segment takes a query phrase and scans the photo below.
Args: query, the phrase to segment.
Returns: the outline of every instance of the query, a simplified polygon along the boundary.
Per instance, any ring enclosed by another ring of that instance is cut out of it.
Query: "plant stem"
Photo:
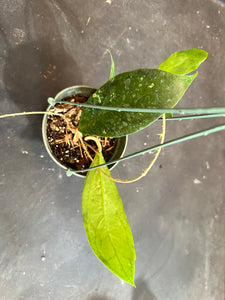
[[[208,118],[221,117],[225,117],[225,113],[213,113],[213,114],[195,115],[189,116],[177,117],[167,118],[167,121],[178,120],[186,120],[195,119]],[[55,113],[48,111],[35,111],[31,112],[25,112],[8,114],[0,115],[0,118],[14,117],[17,116],[27,115],[42,114],[52,115],[61,116],[61,114]],[[162,120],[162,118],[160,118],[156,120]],[[67,102],[70,103],[72,102]],[[224,109],[225,111],[225,108]]]
[[[116,160],[108,162],[104,164],[94,167],[77,171],[70,170],[70,172],[74,173],[79,172],[84,172],[92,170],[98,168],[103,167],[110,164],[116,163],[122,161],[139,156],[140,155],[162,148],[179,143],[185,141],[197,138],[202,136],[206,136],[212,133],[218,132],[224,130],[225,130],[225,124],[204,130],[188,135],[182,137],[166,142],[163,144],[156,145],[152,147],[136,152]]]
[[[225,117],[225,113],[213,113],[213,114],[195,115],[189,116],[177,117],[167,118],[167,121],[174,120],[184,120],[195,119],[208,118],[221,117]],[[0,115],[0,118],[14,117],[17,116],[27,115],[42,114],[52,115],[61,116],[61,114],[55,113],[48,111],[35,111],[31,112],[25,112],[8,114]],[[156,120],[162,120],[162,118],[160,118]],[[70,102],[69,102],[67,103],[72,103]]]
[[[223,113],[221,114],[210,114],[198,115],[184,116],[180,117],[182,116],[171,117],[173,118],[167,118],[167,121],[174,120],[187,120],[208,118],[223,117],[225,117],[225,114]],[[162,118],[158,118],[160,119],[156,119],[158,120],[162,120]]]
[[[202,108],[192,108],[182,109],[184,108],[179,109],[155,108],[131,108],[117,107],[105,106],[95,105],[83,103],[79,103],[64,101],[58,101],[54,103],[61,103],[73,105],[78,106],[95,109],[105,110],[121,112],[132,112],[153,113],[158,113],[162,114],[165,113],[169,113],[176,114],[174,113],[181,114],[210,114],[219,114],[223,116],[225,116],[225,107]]]
[[[123,183],[132,183],[139,180],[143,177],[147,175],[149,171],[152,167],[157,159],[161,151],[161,148],[158,148],[155,152],[154,157],[148,166],[139,176],[132,179],[126,180],[116,179],[111,177],[110,179],[116,182]],[[162,121],[163,119],[162,126],[162,132],[163,133],[159,134],[160,138],[160,144],[162,145],[164,143],[166,127],[166,118],[164,113],[163,116]]]
[[[61,114],[54,113],[49,111],[34,111],[32,112],[26,112],[16,113],[8,114],[0,115],[0,118],[14,117],[17,116],[28,115],[41,114],[54,115],[61,116]]]

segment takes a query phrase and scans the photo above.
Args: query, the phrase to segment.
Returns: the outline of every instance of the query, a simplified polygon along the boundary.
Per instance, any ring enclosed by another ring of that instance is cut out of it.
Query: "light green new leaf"
[[[156,69],[140,69],[120,74],[111,79],[101,87],[88,99],[87,103],[95,105],[131,108],[170,108],[174,107],[184,94],[187,89],[198,73],[189,76],[185,75],[176,75]],[[78,126],[79,130],[85,135],[93,135],[109,137],[119,137],[136,132],[144,128],[157,119],[162,114],[158,113],[148,113],[122,112],[96,109],[84,108]]]
[[[113,58],[111,53],[110,50],[107,50],[110,55],[111,59],[111,65],[110,78],[108,79],[111,79],[115,77],[115,66]]]
[[[134,277],[135,267],[134,262],[136,258],[132,233],[130,228],[124,211],[122,202],[115,184],[115,182],[106,177],[99,169],[88,172],[84,186],[82,199],[83,219],[84,225],[90,246],[95,254],[105,266],[121,279],[133,285],[134,285]],[[103,157],[96,155],[94,160],[97,165],[101,164],[105,162]],[[109,169],[105,167],[101,169],[107,174],[111,176]],[[92,166],[96,165],[92,163]]]
[[[208,53],[206,51],[199,49],[193,48],[193,49],[182,51],[176,52],[170,56],[163,62],[160,65],[158,69],[161,70],[175,74],[179,74],[184,75],[189,73],[197,69],[200,65],[207,57]]]

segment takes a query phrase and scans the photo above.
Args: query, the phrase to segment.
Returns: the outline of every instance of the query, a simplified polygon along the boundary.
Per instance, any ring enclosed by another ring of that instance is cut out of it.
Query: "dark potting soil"
[[[83,137],[81,142],[79,138],[78,125],[82,111],[82,107],[68,104],[56,104],[50,111],[57,113],[62,114],[62,116],[49,115],[47,123],[47,138],[53,154],[57,159],[60,162],[65,166],[72,169],[77,170],[81,170],[89,167],[92,161],[91,160],[84,149],[85,146],[92,158],[93,159],[95,155],[98,150],[97,146],[95,142],[91,140],[86,142]],[[105,138],[97,137],[101,144],[102,148],[102,152],[104,157],[106,161],[109,161],[113,154],[113,151],[115,147],[117,142],[117,138]],[[85,103],[88,98],[81,96],[76,96],[63,99],[66,101],[71,102]]]

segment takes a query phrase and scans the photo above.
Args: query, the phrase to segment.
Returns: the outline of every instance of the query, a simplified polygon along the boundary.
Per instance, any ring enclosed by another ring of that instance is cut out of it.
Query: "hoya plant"
[[[196,70],[201,63],[206,59],[207,54],[204,50],[194,49],[178,52],[173,54],[160,65],[158,69],[140,69],[127,72],[115,76],[115,67],[113,59],[111,54],[111,65],[110,80],[97,90],[88,100],[82,111],[78,126],[79,132],[84,136],[115,137],[119,137],[131,134],[143,129],[159,118],[166,109],[171,109],[176,105],[197,75],[197,72],[191,75],[185,75]],[[109,269],[116,275],[130,284],[134,285],[135,260],[135,252],[134,243],[131,230],[128,223],[121,199],[116,186],[115,181],[112,177],[101,152],[101,145],[98,150],[87,174],[84,186],[82,199],[83,219],[84,225],[90,246],[95,254],[102,262]],[[54,99],[49,99],[50,105],[55,105]],[[66,174],[71,175],[75,171],[69,170]],[[158,110],[159,108],[163,111],[154,111],[154,109]],[[163,122],[165,122],[165,116],[163,116]],[[102,168],[97,168],[100,164]],[[165,134],[163,130],[163,139]]]
[[[111,69],[109,81],[94,92],[85,103],[68,102],[64,100],[58,101],[50,97],[48,101],[52,107],[60,103],[83,107],[77,128],[74,129],[76,138],[81,141],[81,146],[88,152],[82,138],[95,140],[98,148],[89,168],[81,170],[68,169],[66,175],[70,176],[77,172],[87,172],[83,190],[82,201],[83,221],[88,240],[93,251],[100,261],[110,270],[121,279],[135,286],[134,280],[135,268],[135,248],[132,233],[125,214],[121,198],[118,192],[115,182],[123,182],[122,180],[114,179],[107,165],[155,150],[154,158],[144,172],[138,178],[124,182],[131,182],[139,179],[147,174],[159,154],[161,148],[183,141],[225,129],[225,124],[170,141],[164,143],[166,118],[175,120],[180,119],[214,117],[225,115],[225,108],[191,109],[174,109],[173,107],[178,103],[197,75],[195,71],[207,57],[207,52],[200,49],[192,49],[184,51],[176,52],[170,56],[156,69],[139,69],[115,75],[115,67],[111,52]],[[154,146],[106,163],[102,153],[101,143],[97,137],[112,138],[117,138],[135,133],[148,126],[159,118],[162,119],[163,128],[160,143]],[[4,115],[0,118],[11,116],[38,113],[61,115],[50,111],[45,112],[31,112]],[[183,116],[173,116],[179,113]]]

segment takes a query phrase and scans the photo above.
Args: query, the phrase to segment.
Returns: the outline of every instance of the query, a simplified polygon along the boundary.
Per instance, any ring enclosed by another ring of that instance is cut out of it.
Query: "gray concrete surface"
[[[71,300],[224,300],[224,224],[224,193],[225,132],[221,132],[163,150],[151,173],[139,182],[118,186],[133,233],[137,252],[135,283],[136,289],[121,281],[103,267],[92,253],[87,241],[82,222],[81,200],[83,179],[74,177],[67,178],[64,172],[50,160],[44,148],[41,138],[41,116],[34,116],[0,120],[0,161],[0,300],[38,300],[42,299]],[[176,51],[196,47],[205,49],[209,54],[208,59],[201,67],[197,78],[180,103],[179,107],[202,107],[225,106],[225,1],[205,0],[110,0],[38,0],[0,0],[0,113],[4,113],[46,109],[46,98],[54,95],[63,88],[76,84],[86,84],[98,87],[106,81],[109,75],[110,59],[105,49],[110,49],[114,57],[117,73],[142,67],[156,68],[167,56]],[[172,122],[167,124],[167,140],[224,122],[224,118],[213,120]],[[121,178],[132,178],[146,166],[149,157],[145,156],[120,164],[112,174]],[[159,129],[158,124],[130,137],[128,153],[150,145],[156,141],[153,136]]]

